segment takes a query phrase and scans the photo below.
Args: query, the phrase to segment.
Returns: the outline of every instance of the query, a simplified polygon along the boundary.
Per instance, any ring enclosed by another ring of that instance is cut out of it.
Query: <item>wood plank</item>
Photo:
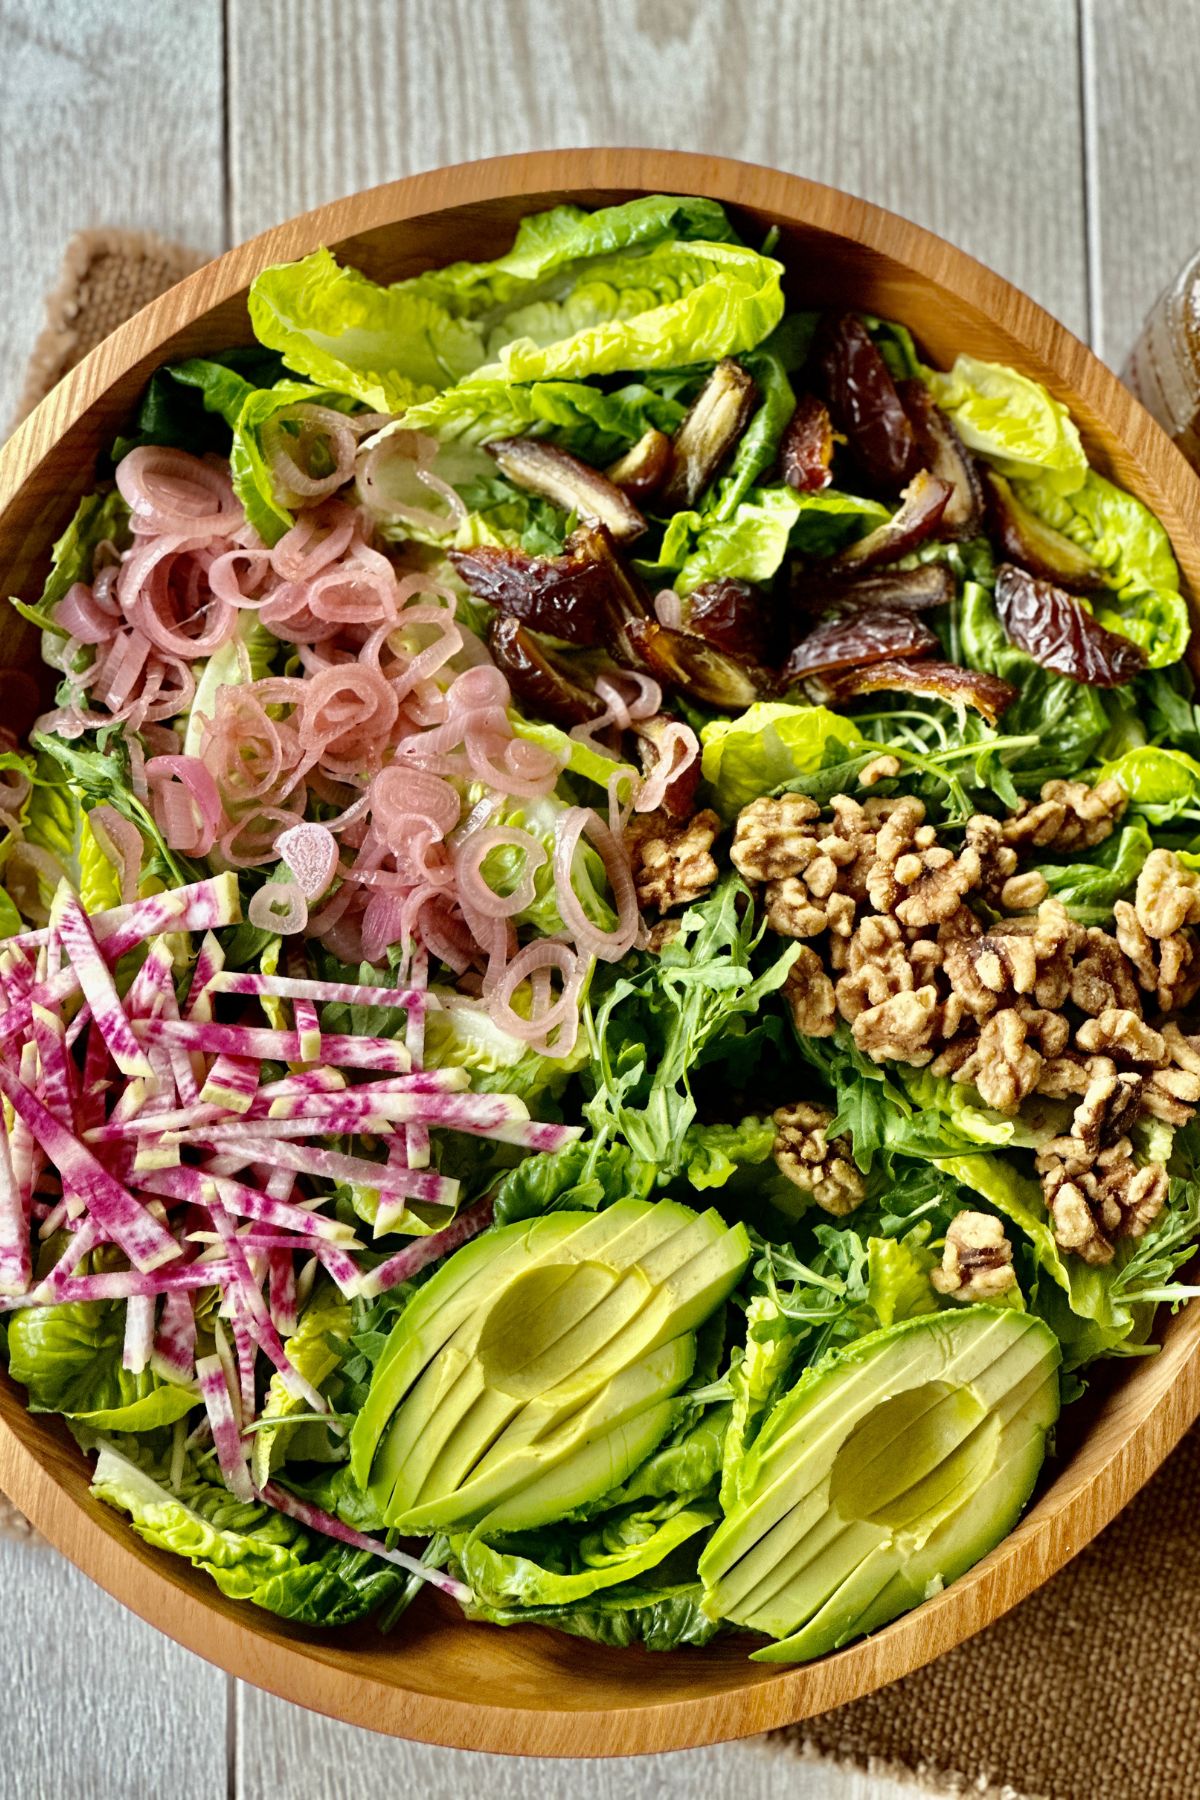
[[[0,1768],[0,1800],[29,1800],[29,1796],[60,1795],[76,1800],[156,1800],[165,1795],[186,1796],[186,1800],[223,1800],[227,1790],[226,1730],[231,1681],[131,1613],[42,1543],[0,1538],[0,1591],[4,1594],[5,1624],[0,1639],[0,1681],[5,1697],[4,1753]]]
[[[43,321],[43,297],[56,281],[68,238],[81,228],[104,225],[153,230],[203,251],[217,251],[224,238],[221,0],[159,0],[150,8],[131,8],[121,0],[57,0],[52,8],[34,0],[6,0],[0,11],[0,236],[10,248],[0,268],[0,436],[12,414],[27,358]]]
[[[758,1739],[671,1754],[569,1763],[543,1758],[487,1756],[388,1739],[297,1708],[254,1689],[239,1687],[236,1771],[237,1800],[340,1800],[349,1791],[348,1770],[356,1800],[392,1800],[396,1794],[427,1800],[540,1800],[569,1793],[571,1800],[630,1800],[631,1796],[653,1796],[653,1800],[694,1800],[701,1795],[742,1800],[914,1800],[913,1786],[801,1759],[792,1750]]]
[[[515,0],[394,0],[340,0],[336,8],[311,7],[302,0],[230,0],[231,229],[237,239],[339,194],[437,164],[550,144],[619,143],[698,148],[784,167],[864,194],[944,233],[1022,286],[1077,332],[1087,328],[1081,132],[1075,0],[994,0],[986,6],[952,7],[925,0],[900,8],[886,0],[815,0],[781,8],[727,6],[720,0]]]
[[[1083,32],[1089,160],[1089,192],[1097,349],[1113,367],[1121,367],[1155,298],[1200,244],[1200,215],[1196,203],[1195,100],[1200,87],[1200,20],[1193,0],[1083,0]]]

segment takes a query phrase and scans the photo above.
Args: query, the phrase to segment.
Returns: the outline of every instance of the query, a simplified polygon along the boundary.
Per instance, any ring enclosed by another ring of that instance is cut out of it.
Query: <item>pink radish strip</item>
[[[295,1187],[295,1177],[292,1171],[277,1169],[267,1172],[264,1190],[271,1197],[285,1201],[289,1199]]]
[[[97,1028],[91,1028],[85,1051],[79,1098],[76,1105],[75,1127],[82,1135],[89,1128],[101,1122],[105,1114],[105,1099],[110,1087],[111,1059],[102,1035]]]
[[[0,1128],[0,1294],[21,1294],[27,1291],[32,1279],[32,1267],[30,1237],[30,1221],[13,1167],[7,1134]]]
[[[60,1016],[35,1003],[31,1010],[32,1035],[41,1066],[41,1078],[37,1091],[49,1109],[62,1124],[69,1127],[74,1123],[76,1106],[75,1083],[75,1067],[67,1052],[65,1027]]]
[[[346,1298],[354,1298],[358,1295],[361,1279],[360,1272],[352,1257],[338,1246],[318,1239],[312,1245],[315,1256]],[[311,1276],[308,1285],[311,1289]]]
[[[273,1482],[267,1482],[259,1492],[259,1497],[270,1506],[308,1528],[389,1562],[446,1593],[463,1605],[472,1598],[470,1588],[444,1572],[431,1568],[399,1550],[389,1549],[378,1541],[343,1524],[339,1519],[320,1508],[291,1494]]]
[[[213,980],[224,968],[224,954],[216,938],[208,931],[203,940],[194,967],[185,1010],[187,1018],[198,1020],[212,1020],[212,1001],[208,990]]]
[[[218,1153],[245,1153],[246,1163],[261,1161],[273,1167],[288,1168],[298,1173],[324,1177],[333,1181],[349,1181],[434,1204],[453,1205],[457,1199],[460,1185],[457,1179],[444,1177],[429,1171],[407,1171],[361,1158],[312,1146],[255,1137],[240,1137],[234,1132],[214,1131],[205,1141]]]
[[[490,1225],[493,1211],[491,1198],[484,1198],[466,1209],[447,1226],[440,1231],[415,1241],[374,1269],[363,1274],[359,1283],[359,1292],[364,1299],[372,1300],[412,1277],[427,1265],[449,1254]]]
[[[121,1367],[134,1374],[143,1374],[150,1362],[155,1332],[155,1298],[151,1296],[131,1296],[126,1302],[126,1317]]]
[[[250,1327],[250,1323],[240,1305],[240,1292],[233,1283],[224,1295],[226,1305],[231,1307],[230,1326],[235,1348],[237,1380],[236,1400],[237,1412],[241,1425],[249,1424],[256,1415],[256,1379],[255,1374],[258,1346]]]
[[[310,1213],[302,1208],[274,1198],[228,1177],[214,1174],[205,1169],[181,1167],[148,1175],[142,1185],[149,1192],[166,1198],[189,1202],[209,1208],[213,1190],[226,1211],[296,1234],[306,1239],[320,1239],[354,1248],[361,1248],[350,1227],[337,1220]]]
[[[153,1070],[143,1048],[134,1038],[109,968],[101,952],[88,920],[77,899],[64,881],[56,892],[51,910],[51,931],[56,929],[61,939],[63,952],[74,971],[97,1024],[119,1069],[128,1076],[153,1079]]]
[[[340,1071],[322,1066],[290,1074],[270,1083],[263,1084],[259,1091],[259,1100],[264,1101],[294,1095],[343,1091],[348,1085],[345,1077]]]
[[[210,1356],[197,1360],[196,1370],[221,1470],[228,1488],[239,1499],[249,1501],[255,1497],[241,1437],[235,1417],[229,1389],[219,1356]]]
[[[56,1120],[29,1089],[16,1079],[0,1064],[0,1090],[61,1174],[64,1192],[77,1194],[112,1241],[120,1245],[136,1268],[145,1274],[179,1255],[179,1245],[131,1194],[107,1172],[86,1147]]]
[[[93,915],[90,926],[110,965],[147,938],[171,931],[202,931],[239,923],[241,919],[240,898],[236,875],[230,872]],[[7,941],[6,948],[30,951],[48,943],[48,928],[23,933]]]
[[[214,1063],[200,1092],[199,1099],[201,1105],[219,1108],[227,1113],[244,1114],[250,1107],[259,1082],[259,1067],[256,1063],[220,1053]]]
[[[24,1212],[31,1212],[33,1194],[45,1165],[45,1159],[29,1128],[19,1114],[14,1113],[10,1135],[10,1147],[13,1171]],[[37,1050],[33,1041],[26,1041],[20,1049],[19,1078],[27,1088],[33,1088],[38,1066]],[[71,1196],[69,1204],[63,1200],[70,1217],[78,1217],[83,1209],[78,1200]]]
[[[153,940],[145,959],[127,993],[126,1006],[131,1015],[155,1015],[162,1011],[168,994],[174,1003],[174,962],[170,945],[165,937]]]
[[[177,1269],[165,1269],[146,1276],[134,1270],[105,1271],[86,1276],[64,1279],[51,1294],[40,1285],[27,1294],[0,1299],[0,1312],[34,1305],[59,1304],[105,1300],[124,1300],[136,1295],[156,1295],[177,1290],[220,1286],[230,1279],[229,1264],[221,1262],[187,1264]]]
[[[300,1046],[301,1060],[308,1062],[318,1062],[322,1053],[322,1034],[318,1011],[310,999],[296,998],[293,1002],[293,1019]]]
[[[264,1028],[191,1021],[136,1020],[135,1033],[143,1042],[172,1044],[214,1055],[226,1055],[260,1061],[300,1062],[300,1042],[297,1033]],[[357,1038],[332,1034],[322,1037],[322,1059],[338,1067],[398,1073],[406,1072],[410,1065],[407,1049],[397,1041],[367,1037]]]
[[[195,1361],[196,1325],[193,1305],[187,1291],[175,1290],[165,1297],[151,1355],[151,1367],[161,1380],[179,1384],[190,1383],[194,1377]]]
[[[270,1312],[274,1323],[281,1336],[286,1337],[294,1334],[298,1323],[294,1262],[291,1248],[270,1247],[268,1254]]]
[[[84,1257],[101,1241],[101,1235],[93,1220],[85,1219],[73,1233],[65,1251],[40,1285],[39,1291],[48,1301],[56,1300]]]
[[[268,975],[226,970],[210,982],[213,992],[255,997],[267,996],[290,1000],[303,999],[319,1004],[333,1003],[396,1008],[416,1013],[437,1003],[436,998],[417,988],[391,989],[364,984],[343,983],[283,975]]]

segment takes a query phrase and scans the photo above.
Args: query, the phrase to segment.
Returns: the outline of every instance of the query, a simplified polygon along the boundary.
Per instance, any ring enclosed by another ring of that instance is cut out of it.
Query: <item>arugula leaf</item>
[[[107,802],[135,825],[151,848],[151,857],[143,863],[143,875],[162,876],[170,886],[182,886],[205,878],[207,868],[169,848],[148,808],[134,795],[130,771],[129,750],[121,727],[104,728],[71,743],[48,733],[34,731],[30,741],[34,751],[58,764],[81,803]]]
[[[790,943],[757,976],[750,965],[766,928],[756,924],[747,888],[731,871],[706,900],[684,911],[677,935],[657,957],[644,957],[631,975],[605,970],[603,994],[589,994],[583,1008],[590,1065],[584,1074],[592,1089],[583,1111],[602,1145],[615,1136],[629,1145],[638,1161],[651,1165],[664,1182],[681,1169],[688,1127],[697,1113],[691,1075],[708,1051],[723,1052],[726,1039],[744,1035],[762,1000],[781,986],[798,950]]]

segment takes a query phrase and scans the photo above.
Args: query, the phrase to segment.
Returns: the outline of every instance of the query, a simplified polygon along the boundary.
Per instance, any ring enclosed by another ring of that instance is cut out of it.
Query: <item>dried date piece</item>
[[[914,378],[898,383],[898,393],[915,432],[922,460],[935,476],[951,485],[953,492],[941,519],[942,534],[962,538],[976,536],[982,528],[984,511],[984,494],[976,461],[966,448],[949,417],[937,406],[928,390],[920,380]]]
[[[832,481],[832,459],[835,441],[832,421],[827,406],[813,394],[801,397],[783,434],[780,446],[780,472],[785,483],[800,493],[818,492]]]
[[[995,598],[998,615],[1011,641],[1044,668],[1090,686],[1113,687],[1130,681],[1147,666],[1143,651],[1130,640],[1101,626],[1077,599],[1049,581],[1041,580],[1010,563],[1002,564],[997,573]]]
[[[725,358],[716,366],[672,438],[671,468],[661,495],[663,511],[677,510],[692,507],[715,475],[746,427],[757,396],[757,386],[747,371],[732,358]]]
[[[1090,556],[1065,535],[1046,525],[1018,500],[1007,480],[989,470],[987,475],[988,515],[992,532],[1005,555],[1037,577],[1069,590],[1085,592],[1095,589],[1100,583],[1100,569]]]
[[[471,593],[534,629],[585,648],[606,642],[614,599],[613,575],[607,563],[596,555],[593,533],[574,533],[559,557],[536,557],[512,548],[484,545],[468,550],[451,550],[448,558]]]
[[[791,597],[794,605],[807,611],[825,611],[835,606],[870,611],[879,607],[914,612],[926,611],[953,602],[958,587],[949,568],[943,564],[929,563],[911,569],[865,574],[851,582],[834,578],[827,569],[818,565],[801,573],[793,583]]]
[[[786,683],[888,659],[923,656],[939,648],[937,636],[913,613],[881,607],[868,611],[858,609],[837,614],[818,623],[812,631],[792,649],[782,672]]]
[[[748,583],[729,577],[700,584],[693,590],[687,602],[685,629],[721,650],[763,665],[770,660],[771,627],[766,596]]]
[[[657,491],[666,477],[671,463],[671,439],[663,432],[652,426],[627,452],[606,470],[607,478],[638,504]]]
[[[600,716],[605,709],[594,693],[580,683],[564,660],[557,657],[513,616],[498,615],[491,620],[487,643],[494,662],[504,675],[517,698],[532,705],[539,714],[565,729]]]
[[[639,665],[662,683],[703,703],[728,710],[745,709],[769,691],[770,681],[762,670],[720,651],[697,636],[666,627],[651,619],[630,621],[626,631]]]
[[[826,704],[839,704],[865,694],[877,692],[904,692],[969,705],[992,725],[1017,697],[1017,689],[994,675],[934,659],[918,661],[887,660],[833,674],[809,685],[814,699]]]
[[[538,439],[519,437],[492,441],[484,446],[504,475],[516,485],[542,495],[567,512],[573,512],[591,524],[604,526],[616,542],[629,542],[646,531],[648,523],[627,495],[601,472],[562,449]]]
[[[913,478],[901,495],[901,505],[894,516],[839,553],[831,565],[836,573],[857,573],[897,559],[913,550],[937,530],[954,491],[951,485],[922,469]]]
[[[868,478],[880,488],[897,490],[910,480],[922,464],[916,434],[885,363],[862,321],[855,314],[827,315],[819,325],[814,345],[814,357],[834,425],[846,438],[850,448]]]

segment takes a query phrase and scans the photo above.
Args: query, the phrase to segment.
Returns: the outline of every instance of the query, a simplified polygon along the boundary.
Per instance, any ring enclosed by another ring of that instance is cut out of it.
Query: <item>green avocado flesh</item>
[[[706,1612],[781,1640],[754,1652],[757,1660],[800,1661],[819,1656],[892,1619],[961,1574],[1009,1532],[1029,1497],[1044,1457],[1046,1433],[1059,1413],[1059,1342],[1043,1322],[1015,1310],[977,1306],[913,1319],[868,1336],[813,1366],[774,1408],[744,1460],[732,1504],[699,1560]]]
[[[388,1525],[408,1532],[477,1526],[517,1531],[559,1518],[622,1482],[667,1433],[675,1414],[674,1397],[693,1372],[696,1328],[727,1298],[745,1269],[751,1251],[744,1226],[728,1227],[715,1211],[700,1215],[674,1202],[628,1199],[598,1213],[562,1212],[488,1232],[452,1256],[408,1304],[393,1330],[350,1436],[355,1480],[369,1490]]]

